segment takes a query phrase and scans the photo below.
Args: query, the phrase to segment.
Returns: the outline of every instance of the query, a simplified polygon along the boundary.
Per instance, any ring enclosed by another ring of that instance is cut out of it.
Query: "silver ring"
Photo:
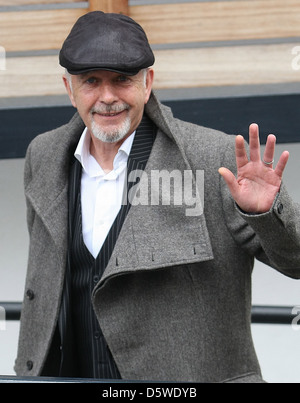
[[[274,158],[271,162],[267,162],[263,160],[262,160],[265,165],[269,166],[273,164],[274,162]]]

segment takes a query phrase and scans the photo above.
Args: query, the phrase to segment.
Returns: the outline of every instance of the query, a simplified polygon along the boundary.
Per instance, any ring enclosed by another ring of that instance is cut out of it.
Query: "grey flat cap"
[[[78,19],[64,43],[60,52],[59,58],[60,64],[68,70],[70,74],[75,75],[97,70],[105,70],[119,73],[127,75],[134,75],[143,69],[152,66],[155,61],[154,55],[150,46],[146,35],[142,27],[131,18],[120,14],[106,13],[100,11],[96,11],[85,14]]]

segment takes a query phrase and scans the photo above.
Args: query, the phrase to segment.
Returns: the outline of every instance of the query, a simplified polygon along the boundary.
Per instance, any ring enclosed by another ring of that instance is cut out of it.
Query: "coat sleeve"
[[[247,214],[241,211],[232,198],[224,180],[221,178],[220,184],[225,218],[228,228],[237,243],[251,255],[282,273],[292,278],[300,279],[300,205],[296,203],[292,200],[283,184],[275,199],[272,207],[269,212],[262,214],[255,215]],[[236,172],[235,156],[235,151],[233,142],[224,149],[224,155],[223,166],[229,168],[232,172]]]

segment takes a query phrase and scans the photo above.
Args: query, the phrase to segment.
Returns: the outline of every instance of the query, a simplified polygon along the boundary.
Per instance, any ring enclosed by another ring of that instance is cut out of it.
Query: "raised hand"
[[[237,136],[236,141],[236,151],[237,177],[229,170],[223,167],[219,169],[219,172],[225,180],[234,199],[237,204],[244,212],[257,214],[269,212],[274,202],[276,196],[280,189],[283,173],[289,158],[289,154],[287,151],[283,152],[275,169],[273,167],[276,138],[273,134],[268,136],[267,142],[263,158],[261,160],[259,132],[259,128],[257,124],[251,124],[249,131],[250,161],[248,158],[243,136]]]

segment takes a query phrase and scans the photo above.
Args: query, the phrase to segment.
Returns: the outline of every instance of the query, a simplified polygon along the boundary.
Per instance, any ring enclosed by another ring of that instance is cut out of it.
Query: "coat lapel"
[[[153,95],[151,100],[147,107],[146,112],[159,128],[158,134],[145,170],[140,182],[134,190],[133,204],[123,226],[109,263],[97,288],[111,277],[122,273],[146,270],[154,270],[182,264],[194,263],[213,259],[213,253],[203,211],[200,188],[196,198],[198,214],[194,214],[188,198],[182,196],[182,204],[176,205],[169,203],[164,197],[169,198],[162,189],[157,193],[153,186],[156,177],[159,173],[167,175],[181,175],[184,187],[184,172],[192,172],[180,140],[181,134],[178,127],[172,127],[168,121],[174,122],[174,118],[157,102]],[[191,176],[192,182],[192,189],[196,189],[199,184],[193,172]]]
[[[53,135],[53,150],[46,151],[47,149],[42,150],[44,157],[43,162],[35,161],[35,154],[30,155],[32,165],[39,164],[36,170],[37,173],[29,183],[25,189],[26,198],[32,206],[43,222],[59,251],[65,252],[67,245],[68,221],[68,184],[69,168],[72,162],[75,149],[84,128],[83,122],[77,113],[68,125],[59,132],[59,137]],[[40,156],[41,152],[37,154]]]

